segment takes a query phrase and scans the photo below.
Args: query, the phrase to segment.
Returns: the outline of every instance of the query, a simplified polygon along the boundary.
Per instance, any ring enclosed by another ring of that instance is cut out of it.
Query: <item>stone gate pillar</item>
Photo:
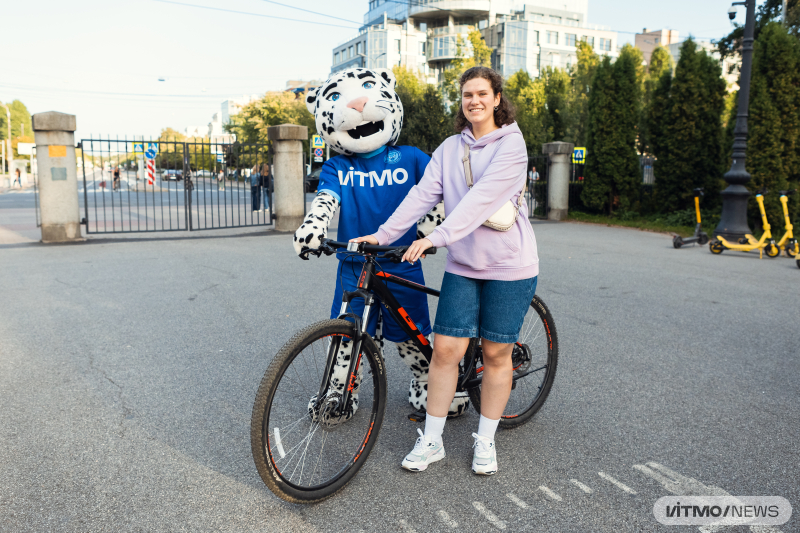
[[[80,216],[78,196],[77,175],[74,135],[76,128],[76,116],[52,111],[43,113],[33,114],[32,119],[38,164],[40,207],[41,205],[41,226],[42,242],[47,243],[77,241],[81,241]]]
[[[273,144],[274,160],[273,158],[272,173],[274,182],[273,203],[275,217],[275,230],[280,231],[294,232],[303,222],[305,209],[305,202],[303,156],[302,141],[308,140],[308,127],[289,124],[268,127],[268,138]]]
[[[569,187],[571,164],[571,158],[575,144],[562,142],[543,143],[543,153],[549,155],[550,164],[548,176],[548,210],[547,219],[558,221],[566,218],[568,213]]]

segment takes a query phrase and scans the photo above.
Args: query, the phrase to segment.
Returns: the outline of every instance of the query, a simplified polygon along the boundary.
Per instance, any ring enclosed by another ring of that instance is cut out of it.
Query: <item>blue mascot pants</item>
[[[406,311],[423,335],[428,336],[432,331],[426,294],[402,286],[394,283],[385,283],[399,303]],[[352,291],[356,289],[362,266],[362,262],[349,259],[340,262],[336,282],[335,292],[331,309],[331,318],[335,320],[339,315],[341,307],[343,290]],[[374,307],[368,322],[367,332],[374,337],[376,332],[377,320],[380,312],[383,321],[382,332],[385,339],[394,342],[401,342],[408,340],[408,336],[395,321],[382,303],[378,306]],[[414,265],[404,262],[400,264],[389,263],[379,265],[382,270],[418,284],[424,285],[424,278],[420,261],[417,261]],[[364,300],[359,298],[351,301],[346,312],[350,312],[362,316],[364,308]]]

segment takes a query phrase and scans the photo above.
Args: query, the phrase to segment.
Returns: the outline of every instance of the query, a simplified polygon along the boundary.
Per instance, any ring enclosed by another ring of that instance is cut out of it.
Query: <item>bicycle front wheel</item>
[[[264,483],[280,498],[293,503],[314,503],[332,496],[354,477],[366,460],[377,439],[385,409],[387,388],[385,366],[378,348],[368,335],[364,336],[359,361],[358,379],[349,379],[342,374],[341,363],[350,361],[354,327],[353,323],[343,320],[327,320],[309,326],[298,333],[284,345],[268,367],[257,392],[251,419],[251,447],[257,469]],[[343,386],[352,387],[352,394],[347,406],[342,405]],[[325,387],[322,400],[317,399],[324,378]],[[327,366],[329,351],[333,363],[338,360],[340,365]]]
[[[508,402],[499,423],[500,427],[508,429],[523,425],[541,408],[550,392],[555,376],[558,359],[558,339],[554,321],[548,308],[538,296],[534,296],[523,323],[517,343],[515,343],[512,354],[512,365],[514,369],[512,388]],[[480,399],[481,387],[477,386],[468,390],[474,408],[480,413]],[[482,377],[483,371],[482,359],[479,352],[473,377]]]

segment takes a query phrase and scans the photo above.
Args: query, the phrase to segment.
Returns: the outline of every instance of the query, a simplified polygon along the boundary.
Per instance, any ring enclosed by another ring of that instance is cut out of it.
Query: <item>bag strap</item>
[[[470,159],[470,152],[469,145],[464,141],[464,155],[462,159],[462,162],[464,166],[464,170],[466,182],[469,188],[471,189],[473,185],[473,179],[471,170]],[[523,186],[518,196],[517,209],[521,208],[522,197],[523,197],[527,184],[523,182]]]

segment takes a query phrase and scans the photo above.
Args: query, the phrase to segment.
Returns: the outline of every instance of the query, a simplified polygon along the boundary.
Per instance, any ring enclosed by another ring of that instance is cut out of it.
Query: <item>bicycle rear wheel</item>
[[[257,469],[264,483],[280,498],[293,503],[314,503],[332,496],[354,477],[366,460],[377,439],[385,410],[387,384],[384,364],[379,350],[368,335],[364,336],[359,364],[363,369],[363,378],[353,389],[359,394],[355,409],[351,401],[346,409],[341,406],[341,395],[335,386],[339,383],[330,370],[325,380],[328,385],[322,402],[314,402],[323,381],[329,350],[337,351],[354,337],[354,324],[344,320],[326,320],[309,326],[299,332],[282,347],[269,366],[258,389],[251,418],[251,447]]]
[[[543,405],[552,387],[557,367],[558,355],[558,339],[554,321],[548,308],[538,296],[534,296],[525,318],[512,354],[512,364],[514,368],[514,374],[511,394],[499,424],[503,428],[514,428],[527,422]],[[468,390],[474,408],[480,413],[480,386]],[[476,367],[472,377],[482,377],[483,366],[480,351],[477,356]]]

